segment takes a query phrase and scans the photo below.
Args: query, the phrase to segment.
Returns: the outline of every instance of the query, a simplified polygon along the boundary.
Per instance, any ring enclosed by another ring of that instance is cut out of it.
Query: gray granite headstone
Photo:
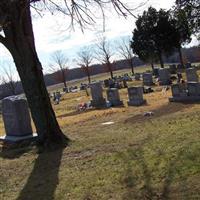
[[[141,76],[140,73],[135,73],[135,80],[139,81]]]
[[[153,77],[152,73],[143,73],[143,85],[150,86],[154,85],[153,84]]]
[[[181,84],[175,84],[171,86],[172,94],[173,97],[186,97],[187,95],[187,93],[185,85]]]
[[[159,81],[160,85],[169,85],[171,81],[170,78],[170,76],[169,69],[165,68],[161,68],[160,70],[159,68]]]
[[[169,65],[169,72],[172,74],[176,74],[177,72],[177,68],[175,64],[171,64],[173,65]]]
[[[187,82],[198,82],[199,80],[199,76],[198,78],[197,72],[195,68],[190,68],[186,69],[186,72]]]
[[[90,84],[91,93],[92,97],[91,104],[93,107],[102,107],[106,106],[106,101],[104,97],[103,98],[103,93],[102,84],[99,82],[95,83]]]
[[[7,136],[15,136],[20,137],[30,135],[32,135],[32,132],[31,121],[28,109],[28,105],[26,100],[21,98],[17,96],[9,96],[11,97],[4,98],[2,101],[2,112],[4,124]]]
[[[190,62],[188,62],[185,64],[186,68],[191,68],[192,66]]]
[[[128,105],[131,106],[139,106],[145,103],[147,101],[143,99],[143,87],[139,87],[141,86],[137,87],[132,87],[128,88],[128,94],[129,98]]]
[[[109,102],[110,102],[112,106],[118,106],[123,105],[123,103],[120,99],[119,92],[117,88],[111,88],[107,90],[107,98]]]
[[[200,96],[200,83],[198,82],[188,82],[187,85],[188,91],[188,95],[191,96]]]

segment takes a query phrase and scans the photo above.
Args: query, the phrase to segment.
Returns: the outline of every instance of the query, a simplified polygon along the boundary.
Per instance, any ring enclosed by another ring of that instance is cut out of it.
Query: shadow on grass
[[[170,199],[170,193],[171,185],[175,177],[178,173],[179,168],[181,159],[186,159],[184,156],[185,151],[182,147],[177,153],[177,154],[168,160],[166,160],[166,166],[165,170],[159,172],[159,169],[157,169],[156,174],[156,178],[155,175],[156,166],[162,161],[158,159],[158,162],[154,169],[154,173],[152,170],[152,166],[148,164],[152,161],[145,159],[145,153],[143,149],[142,145],[134,149],[128,149],[126,153],[119,153],[119,157],[125,165],[125,172],[121,179],[122,183],[125,187],[126,191],[123,196],[123,199],[126,200],[140,199],[149,200],[153,199],[162,200]],[[178,184],[183,190],[187,191],[187,185],[183,184],[184,185]],[[159,184],[155,186],[155,179],[159,179]],[[187,177],[182,177],[183,182]],[[160,177],[159,173],[161,173],[161,177]],[[176,192],[176,188],[175,191],[172,192]],[[188,194],[184,194],[184,196],[186,195]]]
[[[169,103],[166,105],[164,105],[154,110],[149,110],[154,113],[152,116],[143,116],[143,114],[139,114],[129,118],[126,121],[125,119],[125,123],[144,122],[144,120],[159,118],[163,116],[165,116],[173,114],[179,112],[188,108],[193,107],[193,104],[174,103]]]
[[[31,145],[31,141],[23,141],[19,143],[15,143],[7,142],[3,141],[5,142],[1,142],[0,147],[0,157],[7,159],[13,159],[21,157],[22,155],[29,152],[34,150],[34,145]]]
[[[55,191],[57,186],[59,182],[58,176],[59,172],[59,169],[61,161],[63,149],[58,149],[58,150],[51,152],[40,153],[35,161],[34,167],[24,187],[17,198],[17,200],[34,200],[38,199],[51,200],[55,199],[54,196]]]

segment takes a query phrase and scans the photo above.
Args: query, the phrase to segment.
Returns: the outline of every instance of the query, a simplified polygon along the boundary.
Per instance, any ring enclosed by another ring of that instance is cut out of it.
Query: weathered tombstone
[[[128,89],[128,94],[129,98],[128,105],[131,106],[139,106],[145,103],[147,101],[143,99],[143,87],[131,87],[129,88]]]
[[[117,88],[111,88],[107,90],[107,98],[109,102],[110,102],[112,106],[118,106],[123,105],[123,103],[120,99],[119,92]]]
[[[113,79],[109,79],[109,86],[110,88],[114,88],[115,83]]]
[[[177,63],[177,69],[184,69],[184,66],[183,65],[179,63],[178,65]]]
[[[68,93],[68,87],[64,87],[63,90],[63,92]]]
[[[177,73],[177,69],[175,64],[171,65],[169,65],[169,72],[172,74],[176,74]]]
[[[126,80],[125,79],[121,80],[123,81],[123,86],[124,88],[128,88],[128,85]]]
[[[186,69],[189,68],[193,67],[192,66],[190,62],[187,62],[185,65]]]
[[[143,73],[143,85],[150,86],[154,85],[153,84],[153,77],[152,73]]]
[[[159,81],[160,85],[169,85],[171,83],[169,70],[166,68],[160,68],[158,72],[159,72]]]
[[[153,71],[153,75],[156,77],[160,76],[159,75],[158,70],[159,72],[159,68],[154,68]]]
[[[32,135],[32,132],[31,121],[28,109],[27,101],[17,96],[9,96],[11,97],[4,98],[2,101],[2,113],[5,129],[7,137],[8,136],[20,137]]]
[[[188,82],[187,85],[188,91],[188,95],[191,96],[200,96],[200,83],[198,82]]]
[[[100,82],[96,82],[98,83],[94,83],[90,84],[91,93],[92,97],[91,104],[93,107],[102,107],[106,106],[106,101],[104,97],[103,96],[103,91],[102,86]]]
[[[186,97],[187,95],[187,93],[186,88],[184,84],[175,84],[171,86],[172,94],[173,97]]]
[[[140,80],[140,73],[135,73],[135,80],[138,81]]]
[[[109,86],[109,81],[110,80],[106,79],[104,81],[104,87],[108,88]]]
[[[186,72],[187,82],[198,82],[199,80],[197,73],[195,68],[190,68],[186,69]]]

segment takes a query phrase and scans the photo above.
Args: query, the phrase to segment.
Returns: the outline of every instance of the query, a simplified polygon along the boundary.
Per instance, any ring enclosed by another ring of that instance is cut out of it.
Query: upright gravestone
[[[200,83],[198,82],[188,82],[187,85],[188,91],[188,95],[191,96],[200,96]]]
[[[154,68],[153,71],[153,75],[157,78],[159,75],[158,70],[159,72],[159,68]]]
[[[143,87],[131,87],[129,88],[128,89],[128,94],[129,98],[128,105],[131,106],[139,106],[145,103],[147,101],[143,99]]]
[[[177,68],[175,64],[171,64],[173,65],[169,65],[169,72],[172,74],[176,74],[177,72]]]
[[[109,81],[110,80],[106,79],[104,81],[104,87],[108,88],[109,86]]]
[[[140,80],[140,73],[135,73],[135,80],[138,81]]]
[[[152,73],[143,73],[143,85],[150,86],[154,85],[153,84],[153,77]]]
[[[5,128],[6,134],[6,136],[16,137],[31,136],[32,134],[31,120],[30,117],[28,109],[27,101],[17,96],[9,96],[11,97],[4,98],[2,101],[2,114]]]
[[[190,62],[187,62],[185,65],[186,69],[189,68],[193,67],[192,66]]]
[[[186,97],[187,95],[187,93],[185,85],[183,84],[177,83],[179,84],[175,84],[171,86],[172,94],[173,97],[181,97],[179,98],[183,97]]]
[[[160,85],[169,85],[171,83],[169,70],[166,68],[163,68],[159,69],[159,81]]]
[[[109,102],[110,102],[112,106],[118,106],[123,105],[123,103],[120,99],[119,92],[117,88],[111,88],[107,90],[107,98]]]
[[[94,83],[90,84],[91,93],[92,97],[91,104],[93,107],[102,107],[106,106],[106,101],[104,97],[103,96],[103,91],[102,86],[100,82],[96,82],[98,83]]]
[[[198,82],[199,80],[197,73],[195,68],[190,68],[186,69],[186,72],[187,82]]]

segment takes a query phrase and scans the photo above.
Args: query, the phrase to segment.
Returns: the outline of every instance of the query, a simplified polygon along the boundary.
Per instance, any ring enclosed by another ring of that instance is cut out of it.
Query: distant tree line
[[[200,62],[200,47],[193,47],[189,48],[183,48],[182,50],[183,58],[185,62],[192,62],[192,63],[196,62]],[[66,70],[65,77],[66,82],[71,80],[84,78],[87,77],[87,73],[85,73],[85,69],[81,68],[75,68]],[[48,74],[44,76],[46,86],[50,86],[56,84],[63,83],[62,78],[61,79],[57,78],[60,77],[61,72],[58,69],[58,71]],[[108,72],[107,67],[104,65],[100,64],[96,64],[91,66],[87,69],[90,71],[90,75],[96,75],[102,73]],[[119,60],[114,62],[113,65],[113,71],[119,70],[122,69],[130,69],[130,63],[129,59],[125,59],[123,60]],[[13,95],[12,90],[8,90],[8,85],[3,83],[0,86],[0,99],[1,99],[7,96]],[[178,51],[176,51],[169,57],[163,57],[163,61],[166,63],[179,63],[179,55]],[[137,57],[133,57],[132,61],[133,65],[134,68],[138,66],[138,67],[145,64],[144,62]],[[22,86],[21,82],[17,82],[17,86],[15,89],[15,94],[19,94],[23,92]]]

